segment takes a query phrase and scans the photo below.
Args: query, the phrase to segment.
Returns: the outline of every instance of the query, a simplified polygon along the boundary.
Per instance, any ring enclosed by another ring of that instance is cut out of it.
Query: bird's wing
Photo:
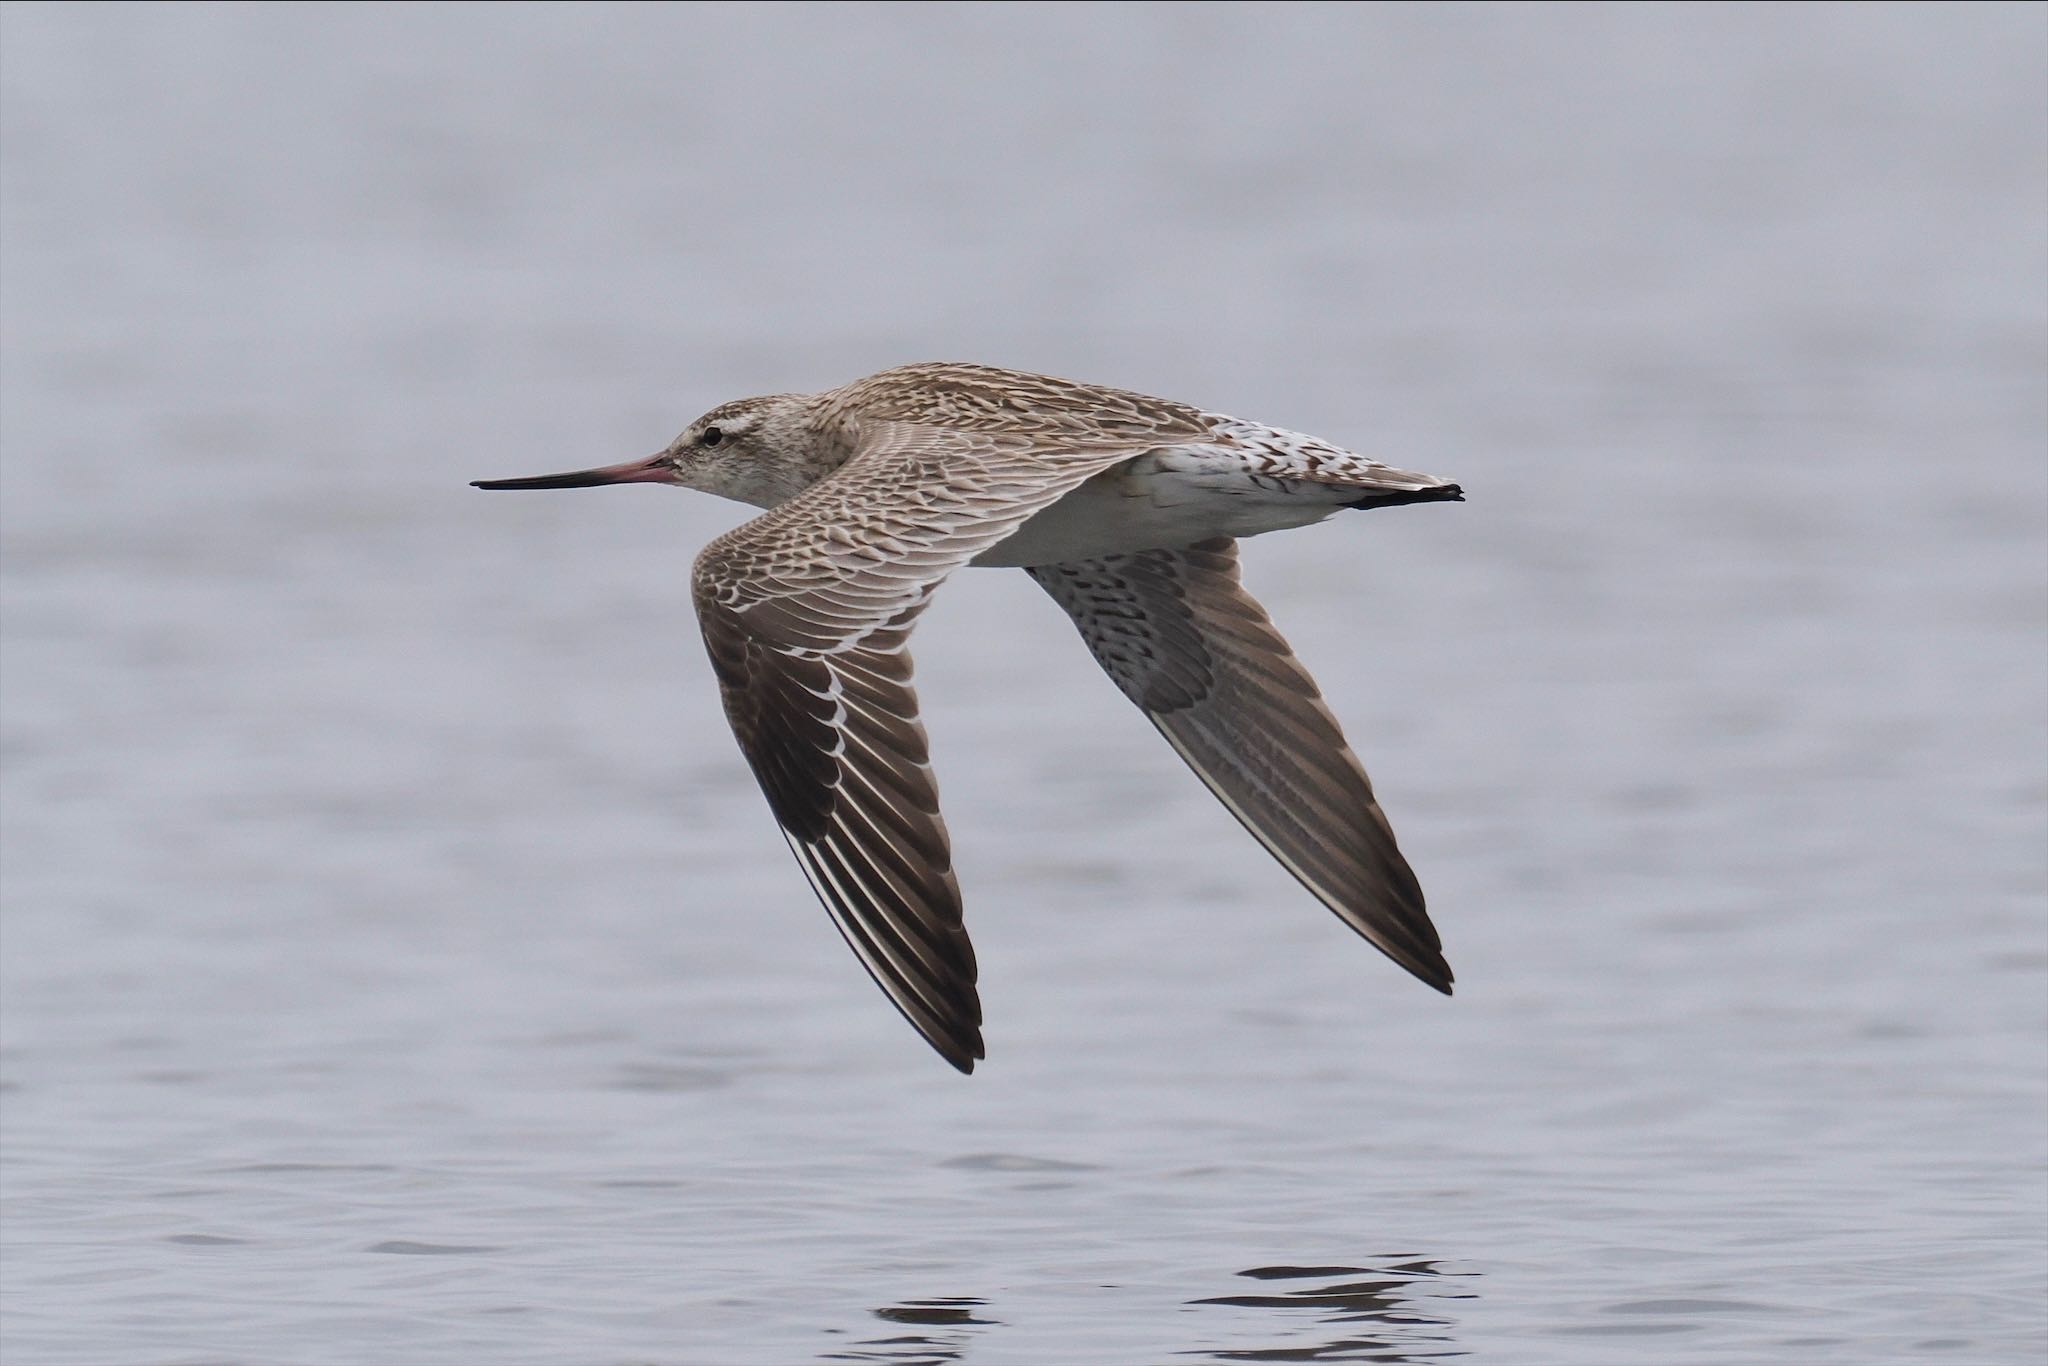
[[[1400,852],[1369,781],[1313,682],[1256,601],[1240,587],[1235,541],[1219,538],[1188,547],[1031,568],[1027,571],[1069,613],[1100,664],[1232,813],[1291,873],[1356,931],[1421,980],[1448,994],[1453,979],[1414,874]]]
[[[965,1072],[983,1055],[975,968],[914,690],[906,640],[942,579],[1094,473],[1133,455],[1134,450],[1057,445],[1019,435],[878,422],[865,428],[861,447],[847,464],[800,495],[711,542],[694,564],[693,595],[730,724],[798,860],[850,946],[903,1014],[948,1062]]]

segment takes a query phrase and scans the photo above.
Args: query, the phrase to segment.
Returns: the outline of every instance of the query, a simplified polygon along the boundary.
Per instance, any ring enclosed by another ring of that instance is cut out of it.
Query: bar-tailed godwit
[[[1318,522],[1339,510],[1462,499],[1458,484],[1389,466],[1315,438],[1117,389],[977,365],[931,362],[892,368],[828,391],[741,399],[713,408],[652,458],[582,472],[476,483],[484,489],[548,489],[635,482],[681,485],[768,509],[705,547],[692,570],[694,602],[731,726],[799,863],[860,961],[926,1041],[963,1073],[985,1056],[975,966],[913,686],[908,639],[919,615],[948,574],[965,565],[1022,567],[1068,612],[1100,664],[1231,812],[1304,885],[1358,933],[1422,981],[1448,994],[1453,980],[1419,888],[1358,762],[1311,679],[1238,578],[1237,539]]]

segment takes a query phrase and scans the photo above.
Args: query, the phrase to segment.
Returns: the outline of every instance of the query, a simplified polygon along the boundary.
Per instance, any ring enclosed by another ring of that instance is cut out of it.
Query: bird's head
[[[699,490],[761,507],[772,507],[795,495],[839,463],[825,448],[828,440],[811,425],[807,395],[771,395],[727,402],[702,415],[656,455],[622,464],[544,476],[472,482],[474,487],[492,490],[557,489],[640,482],[667,484]]]

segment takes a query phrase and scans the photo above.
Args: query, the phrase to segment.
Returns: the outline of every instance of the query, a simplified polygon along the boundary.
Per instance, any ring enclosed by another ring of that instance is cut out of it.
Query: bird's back
[[[827,406],[850,416],[977,431],[1103,443],[1174,441],[1208,435],[1214,419],[1192,406],[1120,389],[1025,372],[959,362],[927,362],[899,366],[870,375],[820,396]]]

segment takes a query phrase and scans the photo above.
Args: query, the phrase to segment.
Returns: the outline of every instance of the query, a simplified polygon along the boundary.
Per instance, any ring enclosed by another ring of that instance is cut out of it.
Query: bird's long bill
[[[636,482],[672,482],[673,468],[667,461],[666,452],[651,457],[611,466],[544,476],[495,480],[473,481],[472,487],[490,490],[523,490],[573,488]]]

